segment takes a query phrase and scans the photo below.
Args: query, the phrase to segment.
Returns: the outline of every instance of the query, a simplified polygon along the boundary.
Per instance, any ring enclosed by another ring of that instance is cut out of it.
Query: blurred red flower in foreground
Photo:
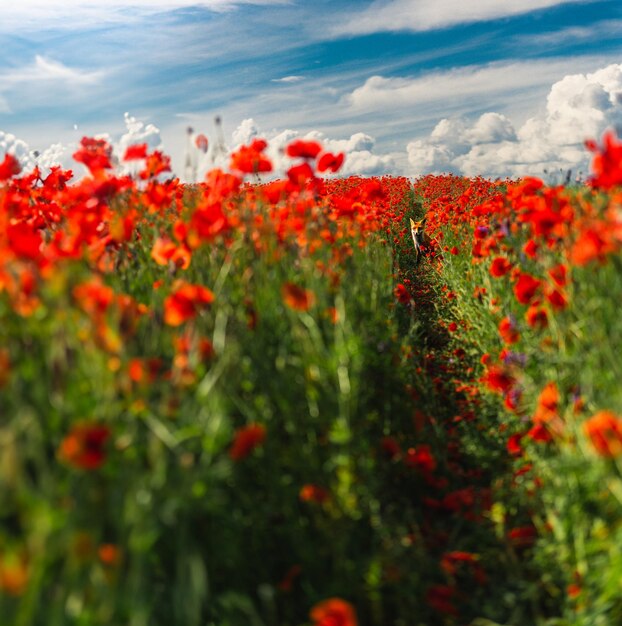
[[[307,311],[312,307],[315,302],[315,296],[313,292],[298,286],[293,283],[287,282],[282,286],[282,294],[283,300],[287,306],[294,310],[301,311]]]
[[[595,154],[592,163],[592,170],[594,174],[590,181],[593,186],[598,188],[607,189],[617,185],[622,185],[622,142],[618,142],[615,132],[611,131],[606,133],[603,138],[603,148],[599,151],[597,144],[593,141],[587,141],[585,146]]]
[[[10,178],[19,174],[21,170],[20,162],[14,156],[10,154],[6,154],[3,161],[0,164],[0,181],[8,180]]]
[[[286,149],[286,154],[290,157],[299,157],[307,159],[315,159],[322,150],[321,145],[317,142],[312,140],[308,141],[297,139],[288,145]]]
[[[109,543],[105,543],[100,545],[97,552],[100,560],[104,565],[112,567],[117,565],[120,563],[122,554],[120,548],[114,544]]]
[[[521,548],[528,547],[534,544],[537,537],[537,531],[535,527],[531,526],[523,526],[510,529],[507,534],[507,537],[510,543],[515,547]]]
[[[238,171],[242,173],[256,174],[262,172],[268,172],[272,171],[272,162],[262,153],[267,147],[267,141],[255,138],[250,145],[240,147],[236,152],[231,155],[230,169]]]
[[[236,430],[233,442],[228,454],[232,460],[237,461],[244,459],[257,447],[261,445],[265,439],[266,433],[265,425],[253,423]]]
[[[313,626],[357,626],[357,620],[354,608],[351,604],[339,598],[331,598],[317,604],[311,609],[310,616],[313,621]]]
[[[510,262],[506,258],[502,257],[496,257],[492,262],[490,268],[490,273],[492,277],[498,278],[503,276],[511,270],[512,266]]]
[[[324,172],[329,169],[331,172],[336,173],[340,169],[343,164],[345,158],[345,154],[343,152],[336,155],[332,153],[328,152],[323,154],[320,158],[318,162],[317,168],[319,172]]]
[[[489,365],[485,374],[480,380],[491,390],[503,394],[508,393],[516,382],[516,380],[512,375],[507,368],[497,365]]]
[[[520,335],[513,320],[509,316],[505,316],[500,322],[498,326],[498,330],[503,342],[510,345],[515,343],[520,340]]]
[[[584,433],[589,437],[598,454],[605,457],[614,457],[622,454],[622,419],[611,411],[607,410],[603,410],[598,412],[589,419],[583,425]]]
[[[525,314],[525,318],[527,323],[530,327],[540,329],[548,327],[548,319],[547,315],[546,310],[540,307],[533,305],[528,308]]]
[[[73,155],[74,160],[84,164],[94,176],[100,174],[106,169],[112,169],[112,148],[106,140],[86,137],[83,137],[78,150]]]
[[[306,484],[300,489],[299,496],[300,500],[307,502],[314,502],[321,504],[327,501],[330,497],[329,492],[323,487],[313,484]]]
[[[151,154],[147,156],[146,162],[144,168],[139,173],[139,177],[143,180],[147,180],[155,177],[165,172],[171,172],[170,157],[164,154],[160,151],[156,150]]]
[[[106,426],[94,423],[85,422],[74,425],[61,443],[58,452],[59,458],[69,465],[79,469],[94,470],[102,466],[106,459],[105,445],[110,435],[110,429]]]
[[[148,147],[146,143],[141,144],[132,145],[127,148],[123,158],[124,161],[144,159],[148,158],[147,157],[147,149]]]
[[[537,292],[541,286],[541,281],[526,273],[520,273],[517,281],[514,287],[514,291],[517,301],[522,304],[530,304],[535,297]]]
[[[27,557],[23,554],[4,554],[0,553],[0,590],[12,596],[18,596],[24,593],[29,582],[30,571]]]
[[[165,323],[171,326],[178,326],[187,321],[194,318],[198,314],[199,310],[212,303],[214,299],[214,294],[207,288],[200,285],[191,284],[184,281],[178,281],[174,286],[174,291],[165,299],[164,306],[164,319]]]

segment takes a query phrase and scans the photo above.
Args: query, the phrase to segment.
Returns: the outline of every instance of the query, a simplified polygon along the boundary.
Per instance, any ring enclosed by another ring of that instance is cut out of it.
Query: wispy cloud
[[[618,19],[610,19],[597,22],[589,25],[581,26],[575,26],[539,33],[517,35],[514,39],[514,43],[521,48],[525,46],[535,46],[539,48],[575,45],[579,43],[588,42],[601,41],[604,39],[619,39],[622,32],[622,20]]]
[[[390,31],[424,31],[445,28],[457,25],[491,20],[519,15],[564,4],[592,2],[596,0],[378,0],[362,11],[350,11],[350,18],[340,22],[331,29],[333,35],[359,35]]]
[[[527,91],[534,95],[573,69],[579,70],[597,67],[604,61],[602,57],[565,57],[523,61],[499,62],[482,65],[476,65],[428,73],[418,77],[385,77],[377,75],[371,77],[345,97],[345,102],[355,112],[377,112],[421,106],[441,104],[445,110],[451,109],[452,101],[464,110],[473,104],[481,106],[492,100],[498,106],[499,102],[511,103],[512,99]]]
[[[106,73],[100,70],[94,71],[86,71],[72,68],[62,63],[40,55],[36,55],[33,62],[23,66],[6,69],[0,72],[0,88],[23,83],[34,84],[48,81],[59,82],[69,85],[91,85],[99,82]]]
[[[134,18],[141,18],[146,15],[179,9],[200,7],[215,12],[226,12],[245,5],[266,6],[281,6],[290,4],[293,0],[65,0],[61,3],[53,3],[48,0],[20,0],[19,3],[0,2],[0,31],[9,32],[15,28],[48,27],[69,29],[89,24],[126,23]]]
[[[276,79],[272,79],[271,83],[272,82],[279,83],[295,83],[300,81],[303,80],[303,77],[298,75],[292,75]]]
[[[27,111],[31,123],[35,110],[47,116],[49,122],[53,110],[65,111],[67,107],[75,108],[105,98],[105,80],[110,74],[109,70],[89,70],[73,67],[51,58],[36,54],[33,59],[20,65],[11,66],[0,69],[0,113],[9,114],[13,117]]]

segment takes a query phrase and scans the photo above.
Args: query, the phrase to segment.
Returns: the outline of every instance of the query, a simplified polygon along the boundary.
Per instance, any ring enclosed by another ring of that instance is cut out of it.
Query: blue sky
[[[181,163],[188,124],[212,137],[214,115],[222,115],[228,143],[257,133],[283,139],[283,131],[309,132],[345,147],[364,173],[418,173],[440,170],[467,172],[479,165],[484,175],[514,173],[515,169],[579,164],[573,126],[594,133],[622,120],[622,1],[520,0],[265,0],[188,2],[183,0],[74,0],[52,3],[47,0],[3,1],[0,10],[0,131],[13,134],[40,151],[53,142],[72,143],[85,134],[108,132],[114,137],[124,132],[123,112],[156,125],[177,169]],[[537,137],[551,131],[565,149],[536,158]],[[492,167],[500,160],[507,159],[507,172]],[[579,75],[584,80],[563,80]]]

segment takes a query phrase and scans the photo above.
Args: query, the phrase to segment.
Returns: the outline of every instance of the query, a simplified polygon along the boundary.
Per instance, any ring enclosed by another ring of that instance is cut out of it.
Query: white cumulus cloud
[[[30,167],[34,165],[33,156],[30,151],[28,144],[11,133],[4,132],[0,130],[0,160],[3,160],[6,154],[11,154],[19,160],[23,167]]]
[[[30,171],[35,165],[39,167],[44,176],[49,172],[51,167],[56,166],[72,170],[79,177],[87,172],[81,164],[75,162],[72,156],[78,148],[78,142],[54,143],[40,152],[32,150],[28,143],[12,134],[0,131],[0,161],[6,153],[13,154],[20,162],[24,171]],[[126,131],[116,138],[106,133],[98,133],[95,137],[104,139],[112,145],[113,153],[118,165],[118,173],[124,174],[137,172],[141,163],[120,163],[128,146],[146,143],[150,151],[163,148],[159,129],[152,124],[143,122],[125,112],[124,118]]]
[[[355,133],[346,139],[338,139],[327,136],[325,133],[315,130],[304,133],[289,129],[276,134],[263,135],[269,142],[268,154],[272,160],[277,173],[283,173],[295,162],[284,154],[287,145],[296,139],[312,140],[317,141],[323,146],[324,150],[336,153],[345,152],[345,161],[338,175],[359,175],[368,176],[392,173],[397,174],[399,167],[394,155],[375,152],[375,139],[369,135],[361,132]]]
[[[474,120],[461,116],[441,119],[427,138],[411,141],[407,146],[408,158],[414,174],[449,172],[496,177],[532,175],[542,176],[545,171],[552,172],[559,170],[587,171],[590,158],[583,145],[587,138],[599,139],[607,128],[622,128],[622,64],[612,64],[592,73],[567,75],[553,84],[546,100],[546,107],[541,114],[527,119],[517,130],[506,116],[488,111]]]
[[[251,117],[242,121],[232,133],[230,144],[222,151],[217,151],[212,141],[207,154],[198,156],[197,179],[202,179],[207,171],[214,167],[228,167],[230,153],[257,138],[265,139],[268,143],[266,153],[272,162],[274,169],[274,176],[281,176],[298,160],[289,158],[285,153],[286,146],[296,139],[312,140],[317,141],[322,145],[325,151],[336,153],[345,152],[345,161],[338,175],[361,175],[366,176],[401,173],[400,155],[393,153],[382,153],[376,150],[376,140],[368,134],[357,132],[346,138],[333,138],[320,131],[314,130],[306,132],[290,129],[280,131],[264,132]],[[190,152],[185,159],[193,161],[196,150],[190,141]]]

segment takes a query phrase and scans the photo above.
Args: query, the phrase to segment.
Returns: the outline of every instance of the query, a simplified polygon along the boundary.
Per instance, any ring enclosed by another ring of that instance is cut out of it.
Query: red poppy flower
[[[535,541],[537,534],[535,527],[531,526],[524,526],[520,527],[516,527],[510,530],[507,536],[510,542],[516,547],[527,547],[532,545]]]
[[[548,319],[547,315],[546,310],[536,305],[531,305],[527,310],[525,314],[525,318],[528,325],[532,328],[536,328],[540,329],[548,327]]]
[[[143,180],[154,178],[165,172],[171,172],[170,156],[165,155],[160,151],[156,150],[152,154],[148,155],[143,169],[139,173],[139,177]]]
[[[538,249],[539,247],[533,239],[529,239],[522,248],[524,252],[529,258],[534,259],[537,255]]]
[[[425,444],[421,444],[414,448],[408,449],[404,458],[404,462],[407,466],[416,468],[421,471],[426,473],[433,472],[436,468],[436,461],[432,453],[429,445]]]
[[[40,232],[27,223],[23,222],[19,222],[14,224],[9,224],[6,228],[6,232],[10,248],[19,257],[34,260],[41,256],[40,249],[42,242]]]
[[[354,607],[349,603],[339,598],[330,598],[315,605],[310,612],[310,616],[313,622],[313,626],[357,626],[358,623]]]
[[[516,382],[515,378],[510,373],[506,368],[498,365],[492,365],[488,367],[486,374],[482,378],[482,380],[490,390],[504,394],[508,392]]]
[[[512,456],[517,457],[522,456],[523,452],[523,449],[521,445],[521,441],[525,433],[518,433],[511,436],[508,440],[506,447],[508,453]]]
[[[291,142],[286,149],[286,153],[288,156],[293,158],[298,157],[308,159],[315,159],[322,150],[321,144],[316,141],[309,141],[298,139]]]
[[[514,291],[517,301],[522,304],[530,304],[536,295],[541,286],[541,281],[526,273],[521,273],[514,287]]]
[[[122,553],[120,549],[117,545],[109,543],[104,543],[99,546],[97,551],[100,561],[105,565],[109,567],[117,566],[121,562]]]
[[[401,283],[396,286],[394,290],[394,294],[396,298],[400,303],[404,304],[408,304],[411,300],[411,296],[407,288]]]
[[[315,176],[313,169],[307,162],[305,162],[292,167],[286,172],[290,183],[296,187],[303,188],[307,181],[313,180]]]
[[[26,554],[0,553],[0,591],[12,596],[21,596],[26,590],[30,577],[31,572],[28,558]]]
[[[239,461],[249,456],[253,450],[262,444],[266,436],[266,430],[265,426],[261,424],[253,423],[239,429],[235,432],[233,443],[229,451],[230,458],[235,461]]]
[[[537,423],[527,432],[526,437],[536,442],[547,443],[553,441],[553,437],[551,433],[546,426],[540,423]]]
[[[147,149],[148,147],[146,143],[141,144],[132,145],[127,148],[123,158],[124,161],[147,159]]]
[[[565,287],[568,283],[568,269],[566,265],[562,264],[559,264],[554,267],[548,271],[549,276],[550,276],[558,287]]]
[[[74,160],[84,164],[94,176],[99,174],[106,169],[112,169],[112,147],[103,139],[99,139],[83,137],[80,144],[80,148],[73,155]]]
[[[618,142],[615,132],[609,131],[603,135],[603,146],[600,152],[595,142],[586,142],[586,147],[596,153],[592,162],[592,169],[594,174],[590,182],[593,186],[598,188],[607,189],[617,185],[622,185],[622,142]]]
[[[209,145],[208,138],[203,134],[199,134],[195,139],[195,145],[201,152],[206,153]]]
[[[479,559],[478,555],[469,552],[459,551],[453,551],[444,554],[441,559],[440,567],[447,575],[452,576],[456,574],[458,563],[474,563]]]
[[[290,282],[286,282],[282,288],[282,296],[284,301],[287,306],[294,310],[304,312],[309,310],[315,304],[315,295],[311,290],[307,290]]]
[[[184,281],[178,281],[174,286],[174,291],[165,299],[164,306],[164,320],[166,324],[173,326],[178,326],[187,321],[196,317],[200,310],[211,304],[214,299],[214,294],[207,288],[200,285],[191,284]]]
[[[59,458],[69,465],[79,469],[94,470],[102,466],[106,459],[105,445],[110,435],[110,430],[107,426],[90,423],[80,423],[74,425],[62,441],[58,451]]]
[[[510,345],[518,342],[520,338],[520,334],[517,329],[515,324],[510,318],[506,316],[500,322],[498,327],[498,331],[502,339],[506,344]]]
[[[616,457],[622,454],[622,419],[610,410],[603,410],[598,412],[583,424],[584,433],[588,436],[597,453],[604,457]]]
[[[558,417],[559,391],[555,382],[548,382],[538,396],[537,407],[534,416],[534,421],[545,422],[550,422],[553,418]]]
[[[547,289],[546,294],[546,298],[553,308],[557,310],[561,310],[565,308],[568,304],[568,299],[564,293],[559,289]]]
[[[490,268],[490,273],[492,277],[498,278],[503,276],[507,274],[512,268],[512,264],[504,257],[496,257],[492,262]]]
[[[345,154],[343,152],[336,155],[328,152],[323,154],[320,158],[318,162],[317,169],[320,173],[329,170],[334,173],[335,173],[340,169],[343,164],[345,158]]]
[[[104,313],[113,302],[115,295],[112,288],[104,284],[99,277],[96,276],[88,281],[75,286],[72,293],[79,306],[90,315],[100,315]]]
[[[184,245],[179,245],[167,238],[158,237],[155,241],[152,249],[151,256],[156,263],[160,265],[168,265],[169,262],[173,262],[174,265],[183,269],[187,269],[191,261],[192,255],[189,249]]]
[[[234,153],[231,156],[230,169],[238,171],[242,173],[254,174],[272,171],[272,163],[263,153],[267,146],[267,141],[260,139],[254,139],[250,145],[242,146]]]
[[[0,164],[0,182],[11,178],[18,175],[21,171],[21,166],[17,158],[12,155],[7,153],[4,158],[4,159]]]
[[[307,502],[313,502],[321,504],[327,501],[330,496],[329,492],[323,487],[313,484],[306,484],[300,489],[299,496],[300,500]]]
[[[570,258],[573,264],[583,266],[593,261],[605,262],[607,254],[611,253],[614,249],[612,244],[609,230],[610,226],[604,222],[600,223],[596,222],[589,227],[582,229],[572,247],[570,253]]]

